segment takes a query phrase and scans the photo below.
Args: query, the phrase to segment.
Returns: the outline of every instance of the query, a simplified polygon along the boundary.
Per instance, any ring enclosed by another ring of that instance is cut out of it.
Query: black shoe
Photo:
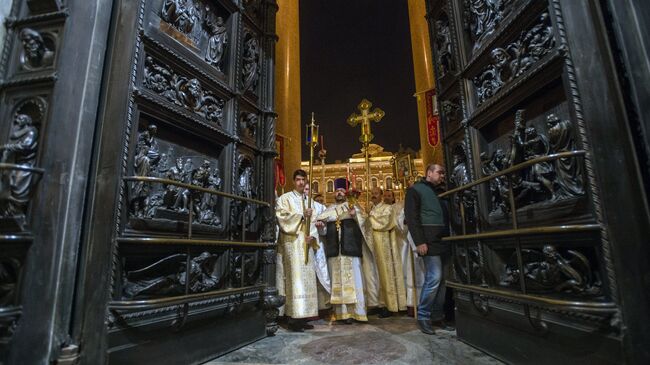
[[[309,330],[314,329],[314,326],[305,322],[302,326],[303,329]]]
[[[453,331],[456,329],[443,320],[439,320],[437,321],[432,321],[431,325],[437,327],[441,330],[446,331]]]
[[[294,332],[304,332],[304,323],[302,322],[303,321],[290,319],[288,323],[288,329]]]
[[[353,320],[352,318],[349,318],[343,321],[344,323],[344,324],[348,325],[352,325],[354,321]]]
[[[436,333],[435,332],[428,320],[418,320],[417,322],[418,326],[421,331],[422,332],[429,335],[433,335]]]
[[[391,317],[392,314],[391,313],[387,308],[381,308],[380,313],[378,315],[379,318],[386,318]]]

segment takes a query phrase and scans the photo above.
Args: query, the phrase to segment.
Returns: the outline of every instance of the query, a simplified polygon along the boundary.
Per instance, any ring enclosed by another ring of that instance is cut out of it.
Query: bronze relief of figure
[[[20,59],[21,67],[26,70],[31,71],[50,66],[54,63],[54,51],[48,48],[42,35],[38,32],[29,28],[25,28],[20,31],[19,37],[22,43],[23,49]]]
[[[561,158],[555,161],[556,178],[557,187],[556,196],[560,199],[576,196],[584,194],[584,190],[582,178],[582,165],[577,158]],[[569,152],[575,149],[575,144],[573,128],[571,121],[567,120],[562,120],[554,114],[549,114],[546,119],[550,146],[552,153]]]
[[[243,84],[245,89],[255,89],[258,81],[260,71],[259,68],[259,44],[257,39],[250,33],[247,40],[245,43],[245,48],[243,56]]]
[[[24,167],[33,167],[37,156],[38,138],[38,130],[32,123],[32,119],[29,115],[17,113],[14,118],[13,126],[8,143],[0,146],[2,153],[2,162],[17,165]],[[0,182],[1,191],[0,202],[0,213],[3,216],[11,216],[24,214],[29,201],[33,183],[34,175],[32,171],[11,170],[3,173]]]
[[[225,25],[222,17],[217,17],[215,21],[210,21],[207,25],[210,31],[210,37],[208,41],[208,46],[205,59],[208,63],[216,67],[221,72],[221,66],[228,41],[227,29]]]
[[[155,137],[157,133],[157,126],[152,124],[148,126],[146,131],[142,132],[138,137],[134,167],[137,176],[149,177],[154,175],[155,168],[161,158]],[[151,187],[150,183],[142,181],[134,182],[133,191],[134,197],[132,201],[132,209],[135,215],[143,218],[146,214],[146,210],[149,204],[149,198]]]

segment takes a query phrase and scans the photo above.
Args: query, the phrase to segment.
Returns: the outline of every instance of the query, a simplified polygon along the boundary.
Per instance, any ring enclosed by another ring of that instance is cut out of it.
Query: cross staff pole
[[[311,120],[310,124],[306,126],[307,131],[306,132],[307,139],[306,144],[309,145],[310,153],[309,167],[308,176],[308,182],[311,186],[311,184],[313,173],[314,151],[315,147],[318,143],[318,130],[319,126],[315,124],[314,113],[312,112]],[[305,221],[306,226],[305,231],[305,265],[309,264],[308,263],[309,257],[309,248],[314,244],[310,244],[308,240],[310,231],[311,217],[307,217]],[[313,190],[310,185],[309,193],[307,200],[307,208],[311,210],[312,206]]]
[[[369,193],[370,187],[370,176],[369,145],[374,136],[371,132],[371,128],[370,121],[377,123],[385,116],[385,112],[377,107],[371,112],[372,103],[364,98],[357,107],[361,114],[352,113],[349,117],[347,121],[350,126],[355,127],[361,124],[361,135],[359,139],[363,146],[364,152],[366,179],[366,209],[369,213],[370,205]]]

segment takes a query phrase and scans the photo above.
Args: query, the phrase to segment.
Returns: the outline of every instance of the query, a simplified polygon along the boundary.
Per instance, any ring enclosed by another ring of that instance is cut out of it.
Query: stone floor
[[[412,318],[404,316],[381,319],[371,315],[367,324],[358,323],[349,325],[319,321],[309,322],[315,325],[315,329],[300,333],[290,332],[281,328],[275,336],[264,339],[207,363],[204,365],[215,365],[238,364],[242,365],[283,364],[334,364],[338,365],[351,364],[461,364],[466,365],[503,364],[497,360],[463,343],[456,338],[455,331],[445,331],[437,330],[437,335],[429,336],[421,333]]]

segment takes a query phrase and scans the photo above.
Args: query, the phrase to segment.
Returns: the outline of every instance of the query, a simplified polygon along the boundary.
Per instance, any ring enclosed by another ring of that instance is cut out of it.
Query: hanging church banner
[[[439,125],[439,117],[437,111],[434,107],[435,103],[435,90],[434,89],[426,91],[425,96],[426,103],[427,123],[427,136],[428,142],[430,146],[435,147],[439,144],[440,140]]]
[[[284,137],[276,133],[275,138],[275,147],[276,151],[275,166],[275,187],[281,186],[284,187],[286,182],[284,171]]]

